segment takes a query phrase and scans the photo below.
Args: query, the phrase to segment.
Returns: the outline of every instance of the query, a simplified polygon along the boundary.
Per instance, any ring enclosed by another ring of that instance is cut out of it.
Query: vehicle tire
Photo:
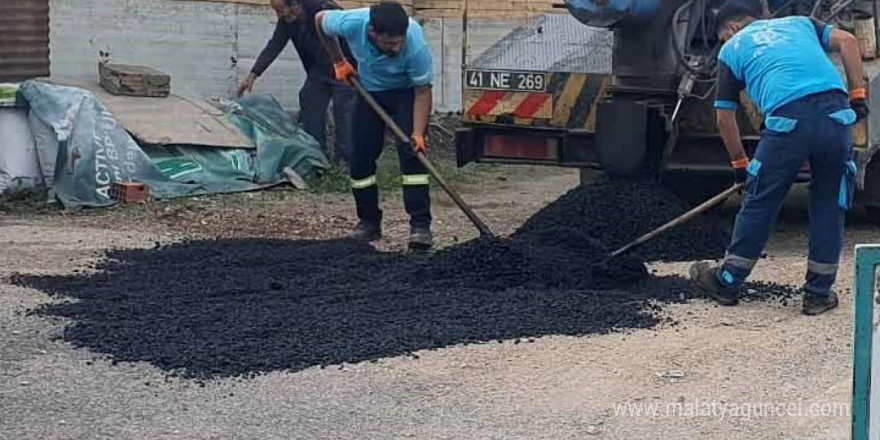
[[[875,225],[880,225],[880,206],[865,206],[864,219],[868,222]]]
[[[864,187],[856,197],[857,202],[864,207],[864,219],[873,224],[880,224],[880,161],[876,156],[866,165]]]
[[[579,181],[580,185],[589,185],[599,180],[604,176],[604,172],[602,171],[590,168],[580,168]]]

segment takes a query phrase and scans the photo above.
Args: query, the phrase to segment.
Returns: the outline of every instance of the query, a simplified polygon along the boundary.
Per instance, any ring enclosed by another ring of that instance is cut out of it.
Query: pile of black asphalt
[[[305,241],[246,239],[184,241],[148,249],[111,250],[90,270],[63,276],[16,275],[12,281],[65,299],[30,311],[37,315],[69,318],[62,340],[118,362],[148,362],[172,375],[200,380],[235,376],[246,377],[273,371],[291,371],[369,361],[456,345],[507,341],[528,343],[547,335],[584,335],[652,328],[665,321],[660,304],[690,301],[700,293],[682,277],[651,277],[644,262],[661,260],[678,261],[719,258],[729,240],[724,221],[707,216],[693,221],[620,258],[608,260],[608,252],[683,213],[688,207],[665,190],[625,181],[606,181],[575,188],[536,214],[511,236],[498,239],[477,239],[423,255],[379,251],[367,244],[347,240]],[[765,284],[748,287],[760,300],[785,300],[796,294],[795,289]]]

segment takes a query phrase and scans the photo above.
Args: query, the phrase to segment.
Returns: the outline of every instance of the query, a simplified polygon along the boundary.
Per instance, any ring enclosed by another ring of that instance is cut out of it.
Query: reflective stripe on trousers
[[[351,179],[351,187],[354,189],[362,189],[367,188],[373,186],[377,184],[377,180],[375,175],[373,175],[363,179]]]
[[[429,174],[414,174],[412,175],[402,175],[402,185],[406,186],[423,185],[429,185]]]
[[[808,270],[819,275],[833,275],[837,273],[838,269],[838,264],[832,264],[820,263],[812,261],[808,261]]]
[[[754,268],[754,267],[757,262],[757,260],[745,258],[731,253],[727,253],[724,260],[724,264],[725,264],[742,269],[750,270]]]

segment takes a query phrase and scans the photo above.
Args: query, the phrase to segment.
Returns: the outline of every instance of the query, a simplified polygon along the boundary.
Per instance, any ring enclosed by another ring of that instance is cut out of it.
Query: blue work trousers
[[[855,121],[855,114],[850,108],[847,95],[841,92],[830,91],[807,96],[781,107],[768,118],[754,157],[749,164],[745,198],[735,221],[733,236],[717,278],[727,287],[736,288],[748,277],[774,229],[781,206],[801,167],[808,161],[811,169],[810,198],[809,258],[805,289],[810,295],[827,296],[835,281],[843,241],[845,212],[851,207],[855,177],[855,166],[852,160],[851,126]]]
[[[379,206],[379,194],[376,176],[377,162],[383,150],[386,130],[386,124],[362,97],[356,97],[353,115],[355,122],[352,129],[353,148],[351,152],[350,171],[353,192],[357,208],[357,213],[360,220],[376,225],[381,223],[383,214]],[[430,228],[431,223],[429,174],[413,152],[411,144],[398,141],[397,146],[400,170],[402,174],[403,195],[405,208],[410,216],[411,228]],[[372,92],[376,101],[405,133],[412,133],[414,124],[414,107],[415,93],[413,88]]]

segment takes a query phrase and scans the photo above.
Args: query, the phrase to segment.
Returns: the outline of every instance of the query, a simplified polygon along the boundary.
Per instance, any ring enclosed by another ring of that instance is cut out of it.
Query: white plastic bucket
[[[52,188],[54,183],[54,176],[59,148],[59,144],[56,133],[52,127],[41,120],[32,112],[29,112],[29,121],[35,143],[37,153],[38,163],[43,179],[47,187]]]
[[[7,197],[31,190],[44,184],[38,161],[35,141],[29,123],[27,111],[20,107],[0,107],[0,197]]]

